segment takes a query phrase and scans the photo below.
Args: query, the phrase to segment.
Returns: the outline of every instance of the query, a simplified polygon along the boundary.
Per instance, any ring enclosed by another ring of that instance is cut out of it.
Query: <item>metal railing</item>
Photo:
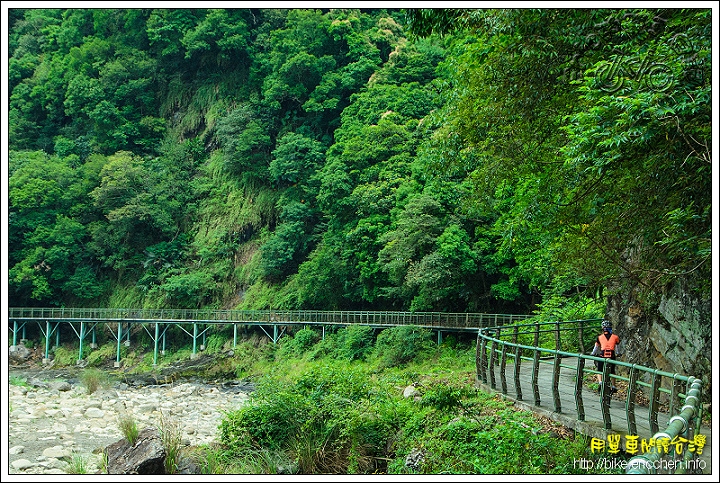
[[[378,328],[413,325],[437,331],[439,344],[444,331],[468,331],[475,333],[480,327],[501,325],[527,319],[528,315],[467,313],[368,311],[298,311],[274,310],[175,309],[97,308],[58,307],[54,308],[28,307],[10,307],[8,317],[14,346],[21,330],[25,330],[27,323],[37,323],[45,340],[45,361],[49,362],[51,338],[55,334],[55,346],[59,345],[60,327],[69,327],[79,340],[78,362],[83,361],[85,337],[92,338],[91,348],[96,346],[96,327],[102,324],[117,342],[116,357],[116,367],[120,366],[121,344],[129,345],[131,333],[136,329],[147,333],[154,343],[154,365],[158,362],[158,353],[165,354],[166,336],[169,327],[175,327],[192,338],[192,357],[196,357],[198,345],[202,351],[209,329],[220,330],[229,325],[233,325],[233,348],[237,343],[237,328],[244,325],[257,326],[275,343],[284,335],[286,325],[323,326],[323,335],[326,326],[366,325]],[[269,325],[273,328],[269,333],[264,327]],[[185,325],[191,325],[192,329],[186,330]]]
[[[483,327],[509,324],[519,320],[528,319],[528,315],[468,313],[371,311],[316,311],[201,309],[144,309],[122,308],[25,308],[9,307],[9,320],[74,321],[103,321],[144,322],[161,321],[165,323],[181,322],[255,324],[259,323],[274,324],[340,325],[359,324],[381,326],[416,325],[429,328],[476,329]]]
[[[677,442],[686,442],[686,447],[697,441],[705,441],[700,436],[702,382],[695,377],[666,372],[636,364],[596,357],[586,354],[599,330],[589,330],[589,326],[598,329],[600,319],[587,320],[523,323],[492,327],[484,327],[479,330],[476,356],[477,382],[522,402],[523,392],[531,394],[535,406],[541,406],[541,391],[552,400],[552,412],[562,414],[562,399],[574,401],[576,421],[590,423],[584,427],[592,428],[592,423],[601,423],[606,431],[614,431],[635,437],[645,427],[649,432],[650,440],[656,443],[629,460],[625,473],[632,474],[655,473],[659,460],[671,457],[675,462],[664,466],[677,468],[677,474],[686,471],[689,466],[689,452],[677,452]],[[611,389],[617,381],[626,382],[624,420],[625,426],[612,422],[610,408],[612,394]],[[587,411],[590,400],[583,395],[590,391],[587,380],[600,375],[605,384],[599,384],[599,398],[591,398],[601,415],[592,422],[593,411]],[[647,423],[638,420],[638,400],[647,399]],[[602,371],[586,368],[586,362],[604,362]],[[509,386],[514,386],[514,396],[509,396]],[[611,371],[613,364],[618,371]]]

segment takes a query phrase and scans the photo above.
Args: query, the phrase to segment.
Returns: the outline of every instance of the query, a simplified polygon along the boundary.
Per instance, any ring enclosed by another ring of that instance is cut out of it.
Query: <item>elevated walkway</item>
[[[532,389],[532,364],[524,364],[521,369],[520,382],[522,399],[518,399],[514,376],[506,379],[506,389],[504,393],[500,384],[501,376],[499,364],[494,369],[496,384],[494,388],[488,383],[477,380],[476,386],[487,393],[498,393],[504,398],[513,402],[518,407],[549,418],[587,436],[604,442],[606,451],[610,449],[609,436],[614,434],[620,436],[619,447],[623,452],[627,450],[627,435],[638,435],[638,445],[636,454],[640,454],[642,440],[649,441],[657,431],[653,431],[650,426],[650,407],[645,403],[635,403],[635,430],[632,434],[628,430],[628,421],[626,403],[627,387],[618,382],[619,392],[611,397],[608,407],[612,427],[606,430],[604,423],[601,396],[599,392],[584,385],[581,393],[584,416],[584,420],[579,420],[575,390],[576,370],[561,366],[559,382],[559,411],[556,409],[552,390],[553,382],[553,370],[541,370],[538,374],[539,402],[536,406]],[[704,445],[697,464],[699,473],[710,474],[712,466],[712,446],[711,428],[707,425],[701,425],[699,434],[706,436]],[[659,428],[666,428],[670,418],[667,412],[659,412],[657,418]],[[577,367],[577,358],[562,358],[562,365]],[[688,444],[684,444],[683,453],[688,451]]]
[[[477,369],[476,386],[488,392],[497,392],[520,407],[545,416],[589,437],[592,451],[605,461],[625,462],[626,474],[712,474],[712,434],[710,426],[701,424],[701,381],[695,377],[669,373],[620,361],[606,361],[602,374],[595,369],[594,361],[605,360],[585,354],[585,335],[595,336],[587,327],[598,325],[600,321],[538,322],[479,329],[476,359]],[[597,375],[605,381],[610,380],[620,390],[611,395],[610,385],[596,384]],[[622,451],[631,458],[614,458]],[[610,374],[611,363],[615,365],[617,375]],[[589,468],[589,473],[598,473]]]

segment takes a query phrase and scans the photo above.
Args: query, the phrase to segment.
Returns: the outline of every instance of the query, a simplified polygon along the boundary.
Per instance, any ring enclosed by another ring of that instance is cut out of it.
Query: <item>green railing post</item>
[[[513,335],[513,343],[516,344],[515,349],[514,374],[514,383],[515,383],[517,399],[520,401],[522,400],[522,390],[520,382],[520,374],[521,354],[521,350],[518,344],[518,337],[519,327],[515,324]]]
[[[50,339],[51,336],[50,323],[48,319],[46,322],[46,339],[45,356],[45,360],[49,360]]]
[[[635,435],[637,434],[637,429],[635,411],[635,402],[637,390],[638,369],[634,363],[630,370],[626,402],[626,413],[628,425],[628,434]]]
[[[654,370],[649,405],[648,417],[650,428],[652,433],[656,433],[659,431],[658,418],[658,413],[660,398],[661,375],[659,374],[659,370]]]
[[[80,324],[79,345],[78,364],[83,358],[83,343],[85,335],[85,325],[83,321],[81,321]]]
[[[673,377],[668,412],[669,415],[674,415],[678,406],[679,394],[681,390],[682,386],[681,381],[676,377],[677,373]]]
[[[497,341],[493,339],[491,346],[490,352],[490,356],[488,366],[490,380],[490,384],[492,389],[496,389],[496,384],[494,368],[495,366],[495,360],[497,348]],[[496,338],[499,338],[500,333],[500,329],[496,329],[495,334]]]
[[[585,358],[581,357],[577,357],[577,365],[575,387],[575,395],[576,407],[579,421],[585,421],[585,416],[584,407],[582,395],[583,390],[584,368],[585,362]]]
[[[540,399],[538,383],[540,354],[539,347],[539,323],[535,322],[534,345],[534,352],[532,372],[532,387],[536,406],[540,406],[541,401]]]
[[[481,345],[481,376],[483,384],[488,382],[487,367],[487,359],[488,361],[487,352],[487,340],[483,338]]]
[[[556,351],[554,356],[553,371],[553,384],[552,388],[555,412],[561,413],[561,404],[559,392],[560,364],[560,337],[559,322],[555,322],[555,345]]]
[[[502,346],[500,366],[500,373],[502,393],[507,394],[506,368],[507,356],[507,345],[503,342]]]
[[[606,359],[603,365],[602,381],[601,386],[601,410],[605,429],[612,429],[611,417],[609,409],[611,398],[612,381],[610,379],[610,367],[609,359]]]
[[[484,352],[485,339],[481,337],[482,329],[483,328],[479,329],[476,345],[476,378],[483,383],[486,383],[485,379],[484,358],[483,356]]]
[[[585,353],[584,344],[584,334],[583,330],[584,326],[584,321],[580,321],[578,325],[578,341],[579,339],[578,345],[580,355]]]
[[[17,339],[18,325],[17,321],[14,321],[13,326],[13,344],[11,345],[16,346],[17,344]]]

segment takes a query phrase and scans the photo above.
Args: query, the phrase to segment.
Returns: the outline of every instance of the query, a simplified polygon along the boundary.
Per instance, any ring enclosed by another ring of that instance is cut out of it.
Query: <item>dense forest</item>
[[[10,306],[181,307],[390,310],[548,314],[561,317],[603,316],[611,296],[638,299],[648,311],[678,283],[693,300],[710,300],[711,268],[711,9],[412,9],[8,9],[8,297]]]

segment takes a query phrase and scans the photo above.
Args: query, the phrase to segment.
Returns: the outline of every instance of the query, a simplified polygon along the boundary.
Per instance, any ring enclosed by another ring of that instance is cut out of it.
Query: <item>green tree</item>
[[[91,192],[96,206],[105,216],[108,222],[97,221],[90,227],[93,237],[92,250],[106,265],[122,273],[125,269],[137,270],[141,267],[144,250],[151,245],[174,236],[178,229],[178,220],[182,207],[182,192],[175,189],[168,189],[173,180],[169,170],[163,169],[160,162],[152,163],[127,152],[121,152],[109,157],[102,171],[100,185]]]
[[[445,159],[451,171],[461,171],[459,161],[472,163],[464,167],[475,184],[475,201],[488,212],[502,207],[493,229],[499,242],[497,261],[510,255],[519,265],[511,271],[543,294],[592,292],[628,279],[646,286],[648,292],[660,290],[658,283],[707,267],[709,217],[707,192],[708,127],[706,70],[709,63],[707,41],[707,10],[596,10],[575,11],[549,10],[458,10],[410,12],[413,31],[419,35],[456,32],[458,40],[468,30],[475,36],[452,44],[460,68],[449,72],[458,96],[447,106],[458,114],[436,136],[451,146],[456,135],[472,154]],[[634,73],[629,71],[642,60],[655,67],[653,71]],[[619,76],[608,75],[613,64],[622,66]],[[677,256],[677,247],[692,256]],[[693,131],[692,141],[683,133]],[[677,179],[679,165],[684,174]]]

